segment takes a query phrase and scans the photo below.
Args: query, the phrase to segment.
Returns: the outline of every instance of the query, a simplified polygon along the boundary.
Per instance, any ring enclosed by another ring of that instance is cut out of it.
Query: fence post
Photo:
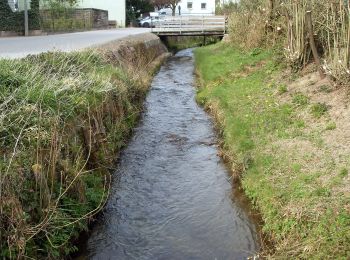
[[[306,14],[306,22],[308,33],[310,46],[313,54],[314,59],[318,69],[319,74],[322,79],[325,78],[325,75],[322,69],[320,60],[315,43],[314,36],[312,21],[312,13],[311,11],[307,11]]]

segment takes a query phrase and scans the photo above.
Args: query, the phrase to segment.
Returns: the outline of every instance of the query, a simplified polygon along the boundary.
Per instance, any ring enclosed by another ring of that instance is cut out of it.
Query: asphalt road
[[[63,51],[67,52],[72,51],[79,50],[96,45],[133,35],[150,32],[150,29],[144,28],[124,28],[126,29],[104,30],[83,32],[43,36],[27,37],[16,37],[0,38],[0,58],[21,58],[31,54],[37,54],[49,51]]]

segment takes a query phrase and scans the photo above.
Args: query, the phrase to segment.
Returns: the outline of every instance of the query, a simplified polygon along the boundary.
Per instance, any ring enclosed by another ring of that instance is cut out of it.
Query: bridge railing
[[[175,33],[179,34],[192,32],[205,33],[216,32],[220,32],[225,33],[226,29],[226,16],[210,16],[204,15],[198,16],[184,16],[174,16],[160,17],[157,19],[152,19],[152,32],[160,34],[163,33]]]

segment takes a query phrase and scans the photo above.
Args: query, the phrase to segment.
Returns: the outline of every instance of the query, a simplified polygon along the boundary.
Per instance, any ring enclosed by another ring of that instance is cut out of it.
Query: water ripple
[[[257,250],[255,227],[245,213],[234,201],[231,184],[227,181],[228,173],[217,154],[216,140],[210,119],[194,100],[195,92],[193,87],[194,75],[194,64],[191,50],[184,50],[168,60],[154,79],[151,90],[145,103],[146,109],[141,122],[127,148],[122,153],[120,163],[113,182],[112,193],[100,222],[94,229],[88,243],[88,254],[91,259],[245,259]]]

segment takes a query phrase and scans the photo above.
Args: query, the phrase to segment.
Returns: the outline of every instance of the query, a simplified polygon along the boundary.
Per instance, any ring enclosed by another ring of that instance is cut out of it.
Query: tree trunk
[[[325,78],[326,75],[324,73],[322,69],[320,59],[317,50],[314,38],[313,26],[312,21],[312,15],[311,11],[307,11],[306,14],[306,18],[305,18],[308,31],[309,42],[313,55],[314,59],[318,69],[320,76],[322,79]]]

